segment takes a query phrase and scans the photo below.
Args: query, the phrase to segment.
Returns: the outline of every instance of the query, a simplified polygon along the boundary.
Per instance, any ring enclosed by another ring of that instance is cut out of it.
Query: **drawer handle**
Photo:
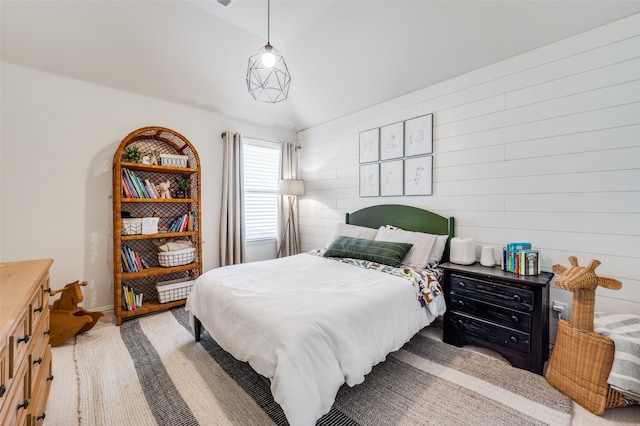
[[[33,312],[35,313],[42,312],[43,310],[43,306],[41,306],[39,307],[34,309]]]
[[[519,295],[515,294],[513,297],[513,300],[517,302],[521,302],[522,299],[521,298]]]
[[[458,305],[462,307],[466,306],[465,305],[464,301],[460,300],[458,300]]]
[[[517,316],[513,315],[512,314],[511,319],[512,321],[516,323],[518,323],[519,322],[519,318]]]
[[[19,338],[17,341],[18,346],[21,342],[28,343],[30,339],[30,337],[29,335],[25,335],[23,338]]]
[[[459,319],[456,321],[459,326],[463,326],[464,324],[465,323],[461,320]]]
[[[0,385],[0,397],[1,397],[5,394],[6,390],[6,386],[3,384],[4,385]]]
[[[41,415],[36,417],[36,421],[44,420],[46,416],[46,413],[44,413]]]
[[[33,361],[34,366],[36,364],[41,364],[43,360],[42,357],[39,357],[39,358]]]
[[[459,287],[464,288],[466,288],[466,284],[463,282],[459,282]]]
[[[509,341],[510,339],[510,342],[514,344],[518,343],[518,339],[514,336],[510,336]]]
[[[53,375],[49,375],[51,376],[47,377],[46,381],[53,381],[54,377]]]
[[[23,403],[18,405],[17,408],[17,410],[21,409],[25,409],[28,408],[29,404],[29,401],[25,399]]]
[[[43,335],[49,335],[51,334],[51,330],[50,329],[45,331],[44,330]]]
[[[44,293],[51,293],[52,289],[51,291],[51,288],[48,288],[44,290]]]

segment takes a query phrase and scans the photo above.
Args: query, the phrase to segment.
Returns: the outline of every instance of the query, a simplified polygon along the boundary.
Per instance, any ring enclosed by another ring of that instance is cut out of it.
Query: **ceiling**
[[[212,0],[96,0],[46,1],[0,0],[1,38],[1,60],[123,90],[209,110],[261,123],[298,129],[305,129],[568,37],[639,12],[640,1],[589,0],[549,1],[536,0],[470,1],[423,1],[271,0],[270,41],[284,56],[292,77],[289,99],[278,104],[258,103],[248,93],[245,80],[248,58],[267,42],[267,0],[232,0],[227,8]]]

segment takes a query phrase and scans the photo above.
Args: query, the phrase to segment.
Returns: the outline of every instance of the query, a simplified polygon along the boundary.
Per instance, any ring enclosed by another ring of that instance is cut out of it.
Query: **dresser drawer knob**
[[[23,342],[27,344],[30,339],[30,337],[29,335],[26,335],[22,338],[20,338],[17,340],[17,344],[19,344]]]
[[[514,344],[518,343],[518,339],[514,336],[510,336],[509,341],[510,339],[510,342]]]
[[[517,302],[520,302],[522,300],[520,296],[516,294],[513,296],[513,300]]]
[[[33,365],[37,364],[41,364],[43,360],[42,357],[39,357],[39,358],[33,361]]]
[[[45,331],[44,330],[43,335],[49,335],[51,334],[51,330],[50,329]]]
[[[464,324],[465,323],[461,320],[459,318],[456,322],[461,328]]]
[[[43,311],[43,306],[41,306],[39,307],[34,309],[33,311],[34,313],[38,313]]]
[[[46,381],[51,381],[55,378],[54,377],[53,375],[49,375],[51,376],[47,377]]]
[[[18,405],[17,408],[18,410],[23,409],[24,409],[28,408],[29,404],[29,401],[25,399],[23,403]]]
[[[459,287],[464,288],[466,288],[466,284],[463,282],[459,282]]]
[[[458,300],[457,304],[462,307],[466,306],[465,305],[464,301],[460,300]]]
[[[36,421],[44,420],[46,417],[46,413],[44,413],[41,415],[36,417]]]
[[[6,390],[6,386],[3,384],[4,385],[0,385],[0,397],[1,397],[5,394]]]
[[[51,288],[48,288],[44,290],[44,293],[51,293],[52,289],[51,291]]]
[[[518,323],[519,322],[519,318],[517,316],[513,315],[512,314],[511,319],[512,321],[516,323]]]

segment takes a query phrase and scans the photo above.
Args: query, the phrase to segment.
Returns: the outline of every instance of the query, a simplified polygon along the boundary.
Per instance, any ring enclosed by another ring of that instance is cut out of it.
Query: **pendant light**
[[[268,0],[268,31],[267,44],[255,54],[249,58],[246,80],[248,89],[253,98],[259,101],[274,103],[280,102],[287,99],[291,78],[285,61],[282,55],[274,48],[270,45],[270,30],[269,26],[270,12],[270,0]]]

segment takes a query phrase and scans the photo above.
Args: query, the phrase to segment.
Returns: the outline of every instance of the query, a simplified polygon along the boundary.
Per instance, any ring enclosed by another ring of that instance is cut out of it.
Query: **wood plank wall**
[[[304,250],[324,246],[336,222],[344,222],[344,213],[375,204],[408,204],[456,218],[457,235],[473,238],[478,246],[490,245],[499,250],[508,241],[530,241],[542,252],[543,270],[549,270],[554,263],[568,264],[567,256],[577,255],[582,265],[598,258],[602,263],[597,273],[622,279],[624,289],[617,291],[599,289],[596,310],[640,314],[640,18],[639,14],[406,95],[336,120],[300,132],[302,174],[307,192],[300,200],[301,241]],[[429,113],[434,116],[434,196],[358,198],[358,132]],[[551,298],[570,303],[571,294],[552,286]]]

